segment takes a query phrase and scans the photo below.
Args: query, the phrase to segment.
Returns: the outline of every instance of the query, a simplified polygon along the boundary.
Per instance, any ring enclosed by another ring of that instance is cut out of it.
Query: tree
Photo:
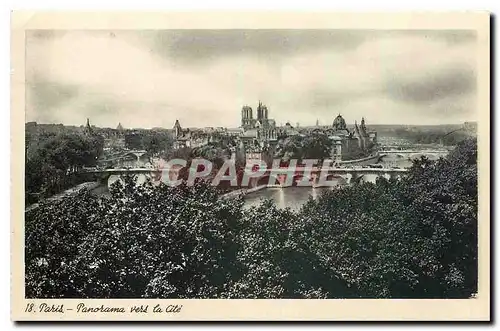
[[[127,149],[132,150],[138,150],[142,149],[143,145],[142,144],[142,135],[134,132],[135,133],[131,133],[125,134],[125,145]]]
[[[26,293],[28,297],[78,297],[95,298],[118,297],[122,298],[143,297],[217,297],[232,277],[236,252],[234,222],[240,217],[234,201],[221,200],[212,187],[201,184],[191,187],[172,188],[162,185],[155,187],[150,185],[136,186],[133,179],[129,178],[113,187],[111,198],[97,198],[85,192],[55,204],[44,204],[26,215],[26,229],[29,234],[26,238]],[[64,248],[57,249],[58,244]]]
[[[316,202],[310,201],[301,212],[303,219],[299,228],[297,242],[304,242],[321,261],[321,265],[345,280],[351,289],[360,297],[420,298],[467,298],[477,291],[477,183],[476,146],[474,141],[467,141],[460,145],[448,158],[433,162],[424,158],[415,162],[409,173],[408,177],[399,182],[382,179],[375,184],[366,183],[345,188],[337,192],[327,193]],[[336,292],[330,292],[329,296],[336,297]]]
[[[165,185],[153,186],[150,182],[137,186],[133,178],[127,178],[111,187],[111,197],[96,197],[86,192],[52,203],[41,203],[39,208],[27,212],[25,216],[26,240],[25,247],[26,297],[139,298],[468,298],[477,291],[477,147],[474,139],[462,142],[446,159],[431,161],[425,158],[415,161],[407,176],[400,181],[381,178],[375,183],[359,183],[333,191],[327,191],[316,200],[311,199],[297,212],[279,209],[270,201],[264,201],[259,206],[244,210],[241,196],[233,199],[221,197],[217,189],[200,180],[193,186],[169,187]]]
[[[74,175],[84,167],[96,166],[98,157],[101,155],[103,148],[103,138],[99,136],[91,136],[89,137],[78,134],[66,134],[52,135],[41,135],[39,138],[32,141],[32,145],[28,149],[25,167],[25,187],[27,202],[34,202],[36,194],[46,197],[59,192],[65,188],[78,184],[78,178]]]
[[[165,152],[171,149],[173,145],[173,141],[172,137],[168,134],[163,134],[154,132],[143,136],[142,141],[142,148],[152,155],[157,157],[160,153]]]
[[[319,132],[314,132],[309,135],[304,137],[300,135],[291,136],[279,141],[277,149],[276,156],[286,160],[295,159],[301,160],[304,159],[314,159],[323,160],[330,157],[333,146],[332,142],[326,134]]]
[[[332,142],[326,134],[320,133],[313,133],[305,138],[304,142],[304,146],[302,149],[304,152],[303,158],[310,159],[316,159],[323,160],[330,157],[333,146]]]
[[[202,158],[212,162],[215,168],[220,168],[227,159],[231,156],[231,152],[228,147],[220,143],[209,143],[205,145],[194,149],[193,150],[193,156]]]

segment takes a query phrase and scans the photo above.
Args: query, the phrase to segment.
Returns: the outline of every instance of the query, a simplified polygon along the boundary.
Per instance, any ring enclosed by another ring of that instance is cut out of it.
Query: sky
[[[115,31],[53,30],[28,31],[26,38],[26,121],[83,125],[89,117],[91,124],[102,127],[116,127],[119,122],[126,128],[172,127],[178,118],[182,127],[238,127],[241,122],[241,107],[248,105],[255,109],[260,100],[269,107],[269,118],[274,118],[278,125],[288,122],[303,126],[316,124],[330,125],[338,114],[342,114],[348,124],[365,117],[367,124],[453,124],[477,120],[476,97],[477,46],[475,32],[462,30],[189,30],[119,30]]]

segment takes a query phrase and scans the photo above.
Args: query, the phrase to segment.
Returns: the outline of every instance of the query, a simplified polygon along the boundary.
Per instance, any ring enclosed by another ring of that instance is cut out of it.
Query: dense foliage
[[[28,211],[25,216],[26,239],[25,254],[27,297],[55,297],[128,298],[133,297],[174,298],[468,298],[477,291],[477,184],[476,141],[468,140],[459,145],[446,159],[431,161],[423,158],[415,162],[407,177],[399,181],[382,179],[374,183],[361,183],[324,194],[318,200],[309,200],[299,212],[278,209],[271,201],[264,201],[260,206],[245,209],[242,198],[222,198],[214,188],[202,183],[189,187],[172,188],[147,184],[137,187],[129,180],[115,186],[110,197],[96,197],[87,192]]]
[[[192,157],[199,157],[212,162],[215,167],[220,168],[226,160],[231,157],[231,152],[230,145],[225,144],[221,142],[212,142],[202,146],[192,149]]]
[[[159,132],[152,131],[145,133],[129,133],[125,135],[125,145],[128,149],[133,150],[145,150],[153,156],[157,156],[164,152],[171,150],[173,143],[173,137],[169,133],[163,132]]]
[[[47,197],[59,192],[66,188],[78,184],[80,178],[76,173],[83,167],[95,166],[98,158],[101,154],[103,149],[103,139],[99,136],[86,136],[79,134],[50,134],[40,137],[27,139],[25,178],[25,183],[26,201],[29,203],[36,201],[38,197]]]
[[[280,140],[278,144],[275,156],[285,160],[296,159],[300,160],[305,159],[315,159],[322,160],[330,157],[333,146],[332,139],[331,141],[325,133],[313,133],[305,136],[299,135],[290,136]]]

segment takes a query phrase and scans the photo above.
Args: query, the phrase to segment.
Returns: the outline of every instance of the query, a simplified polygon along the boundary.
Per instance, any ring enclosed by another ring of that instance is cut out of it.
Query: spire
[[[363,136],[367,137],[368,135],[366,131],[366,128],[364,116],[361,121],[361,132]]]
[[[176,137],[177,138],[181,136],[182,134],[182,129],[180,125],[179,120],[176,120],[175,124],[174,125],[174,133]]]
[[[89,118],[87,118],[87,121],[85,129],[85,133],[89,135],[91,135],[93,132],[92,128],[90,124]]]

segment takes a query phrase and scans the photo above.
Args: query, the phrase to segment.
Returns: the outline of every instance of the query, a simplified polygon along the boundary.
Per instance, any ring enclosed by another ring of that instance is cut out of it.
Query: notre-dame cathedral
[[[258,140],[259,142],[277,139],[276,123],[274,119],[269,119],[269,110],[266,105],[259,101],[257,109],[257,116],[255,119],[253,116],[253,109],[249,106],[243,106],[241,116],[241,126],[244,131],[244,136],[252,137]]]

